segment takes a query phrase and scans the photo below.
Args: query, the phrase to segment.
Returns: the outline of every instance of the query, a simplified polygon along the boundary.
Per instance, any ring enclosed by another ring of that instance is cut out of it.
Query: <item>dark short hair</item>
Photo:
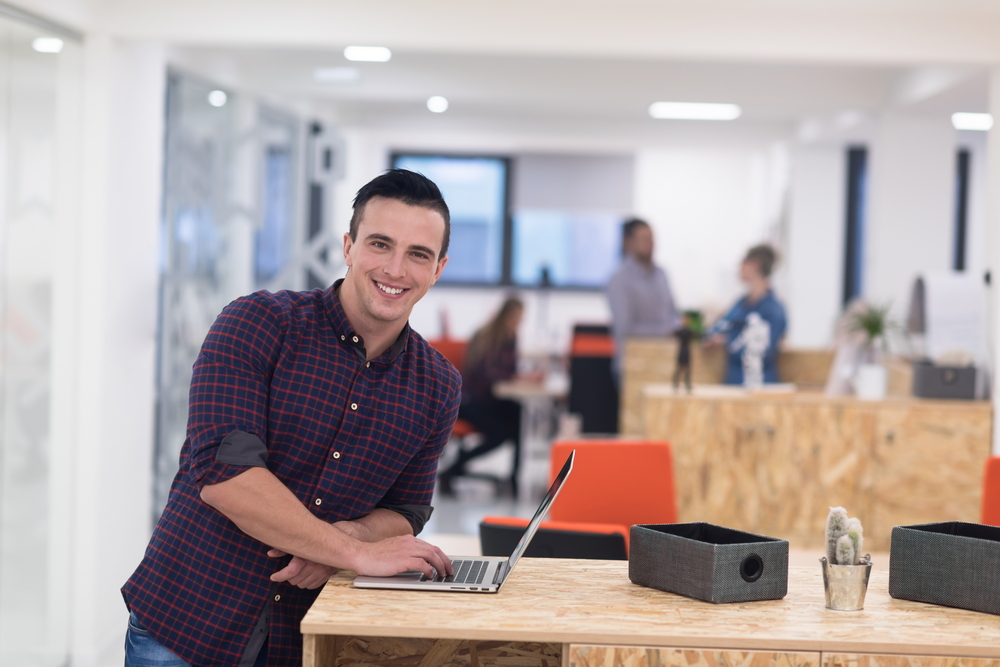
[[[622,225],[622,235],[623,241],[631,237],[640,226],[649,227],[649,223],[642,219],[638,218],[629,218]]]
[[[450,238],[450,211],[437,185],[422,174],[403,169],[390,169],[370,181],[359,190],[353,202],[353,213],[350,223],[349,233],[352,241],[356,241],[358,229],[367,204],[372,198],[379,197],[395,200],[411,206],[417,206],[437,212],[443,217],[445,225],[442,245],[438,260],[447,254]]]
[[[743,260],[743,263],[752,262],[756,263],[761,274],[765,278],[769,277],[778,258],[776,252],[773,247],[768,244],[761,244],[753,247],[748,250]]]

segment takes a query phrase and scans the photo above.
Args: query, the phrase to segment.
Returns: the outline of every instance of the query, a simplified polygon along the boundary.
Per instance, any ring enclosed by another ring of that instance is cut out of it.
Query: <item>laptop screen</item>
[[[519,542],[509,558],[507,570],[509,572],[523,554],[552,503],[555,499],[571,470],[576,450],[573,450],[560,470],[539,506]]]

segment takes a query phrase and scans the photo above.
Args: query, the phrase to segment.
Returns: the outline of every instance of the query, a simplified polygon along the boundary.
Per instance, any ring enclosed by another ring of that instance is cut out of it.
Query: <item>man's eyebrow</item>
[[[371,240],[380,241],[391,245],[395,245],[395,240],[385,234],[377,233],[371,233],[366,236],[366,240]],[[433,257],[437,256],[437,251],[425,246],[419,245],[411,245],[408,250],[412,251],[423,252]]]

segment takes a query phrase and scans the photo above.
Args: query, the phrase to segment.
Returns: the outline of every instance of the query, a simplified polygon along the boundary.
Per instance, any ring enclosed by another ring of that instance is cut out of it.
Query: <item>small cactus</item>
[[[846,510],[842,507],[835,507],[830,509],[826,525],[826,549],[828,563],[832,565],[859,565],[861,560],[863,545],[863,530],[861,522],[856,518],[848,518]]]

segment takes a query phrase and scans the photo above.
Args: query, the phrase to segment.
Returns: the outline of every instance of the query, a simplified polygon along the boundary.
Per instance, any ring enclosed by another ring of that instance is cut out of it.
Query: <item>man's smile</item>
[[[395,296],[401,294],[407,290],[403,288],[393,287],[377,281],[373,281],[379,289],[381,291],[386,294]]]

